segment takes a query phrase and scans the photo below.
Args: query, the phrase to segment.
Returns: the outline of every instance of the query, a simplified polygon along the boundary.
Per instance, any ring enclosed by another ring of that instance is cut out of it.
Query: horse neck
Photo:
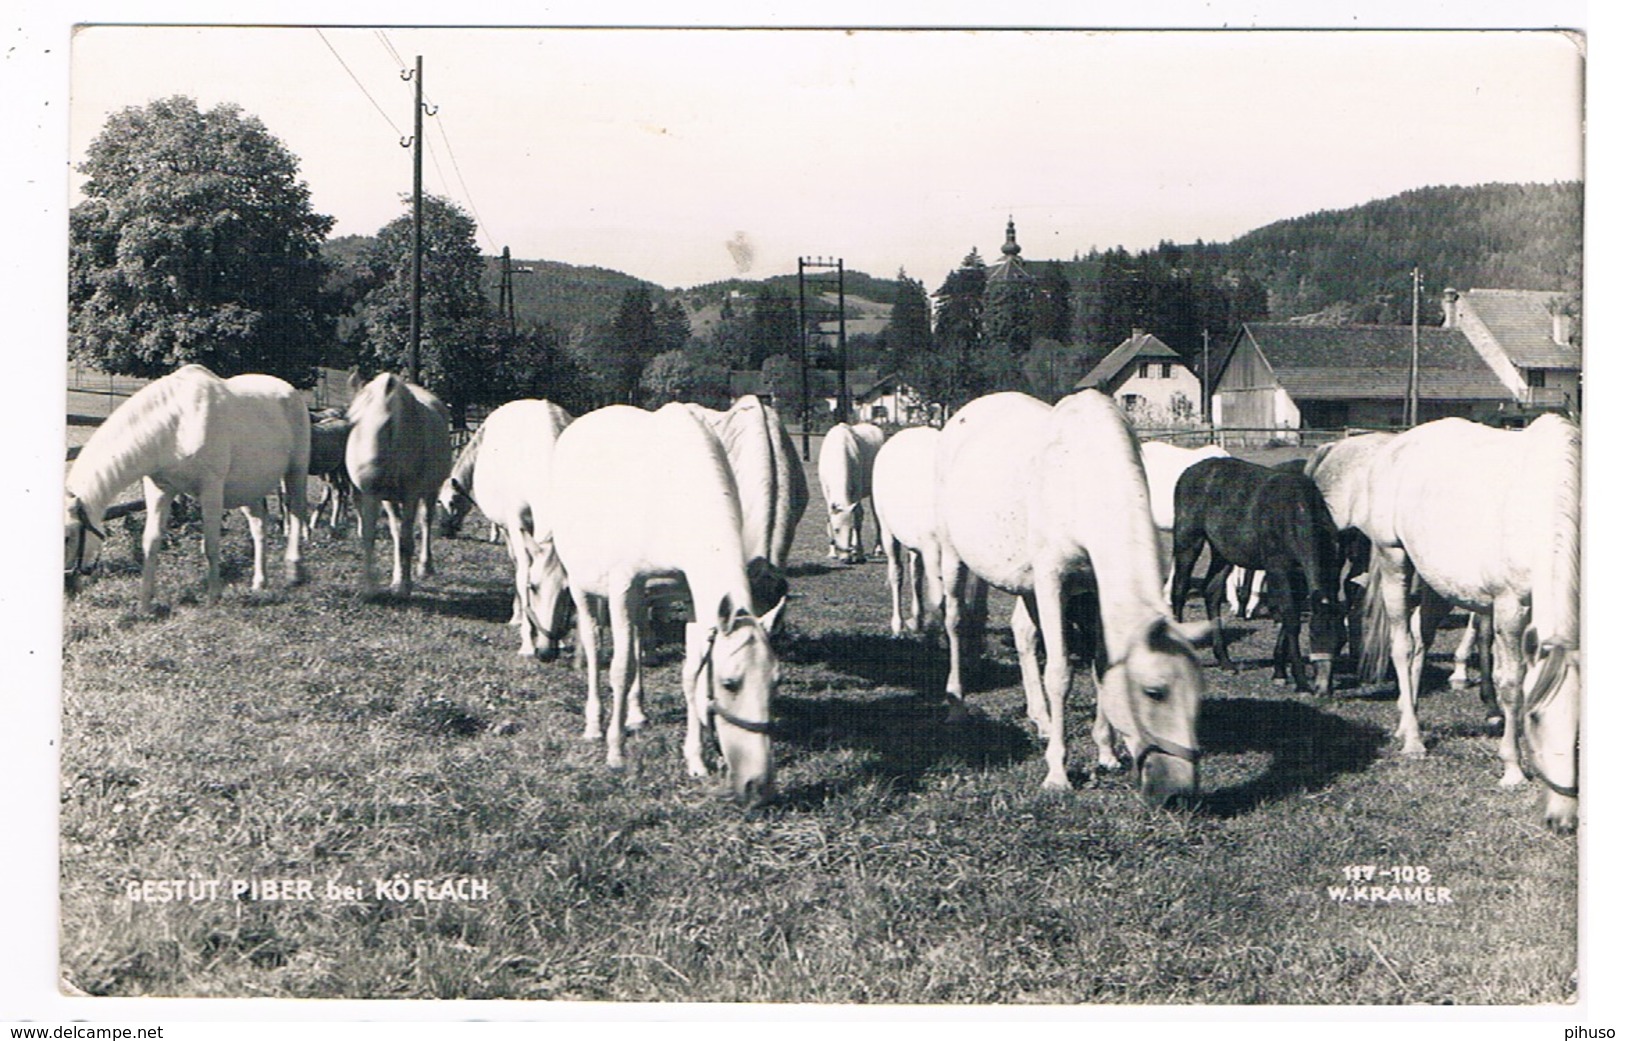
[[[486,430],[483,423],[474,433],[458,455],[453,465],[450,477],[456,480],[461,487],[467,490],[472,489],[472,480],[479,452]]]
[[[1580,634],[1580,446],[1578,430],[1570,425],[1553,423],[1551,431],[1528,431],[1522,437],[1549,436],[1550,450],[1542,452],[1542,462],[1534,465],[1550,475],[1550,492],[1543,499],[1550,505],[1545,517],[1548,531],[1534,533],[1533,542],[1541,551],[1531,574],[1531,620],[1542,640],[1555,640],[1577,648]]]
[[[99,518],[114,496],[134,482],[155,471],[173,454],[175,416],[166,397],[160,397],[134,409],[127,404],[99,427],[83,448],[68,476],[66,486],[85,506],[93,517]]]

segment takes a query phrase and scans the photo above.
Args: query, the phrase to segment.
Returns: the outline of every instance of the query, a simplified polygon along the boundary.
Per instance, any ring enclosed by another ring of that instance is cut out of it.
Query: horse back
[[[434,496],[449,474],[452,461],[449,412],[434,394],[386,372],[365,386],[351,404],[349,415],[352,425],[346,448],[346,466],[356,487],[363,493],[390,500],[403,501]]]

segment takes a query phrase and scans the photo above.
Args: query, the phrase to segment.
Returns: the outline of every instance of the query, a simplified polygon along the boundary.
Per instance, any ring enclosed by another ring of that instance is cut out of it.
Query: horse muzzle
[[[1199,768],[1200,751],[1170,742],[1153,742],[1140,749],[1135,759],[1137,781],[1142,799],[1153,808],[1161,808],[1173,802],[1182,802],[1194,798],[1199,790]]]

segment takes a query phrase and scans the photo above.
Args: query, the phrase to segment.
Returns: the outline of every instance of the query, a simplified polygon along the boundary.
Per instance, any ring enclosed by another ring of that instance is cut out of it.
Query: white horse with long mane
[[[1098,702],[1094,734],[1101,766],[1116,768],[1115,739],[1120,735],[1138,770],[1141,795],[1154,804],[1197,790],[1197,717],[1204,684],[1193,646],[1210,632],[1208,624],[1176,624],[1161,590],[1161,572],[1147,484],[1137,441],[1110,398],[1089,389],[1066,398],[1053,407],[1021,393],[997,393],[970,402],[945,425],[936,456],[936,486],[950,652],[949,697],[963,706],[958,629],[967,571],[1019,597],[1012,619],[1030,717],[1047,741],[1045,787],[1067,788],[1064,708],[1073,679],[1062,607],[1077,580],[1089,578],[1098,595],[1092,644]],[[1048,652],[1041,675],[1038,662],[1038,631]]]
[[[220,597],[219,549],[223,511],[240,506],[247,517],[254,550],[252,589],[265,588],[265,496],[279,489],[288,512],[285,563],[289,583],[303,581],[300,543],[307,520],[306,486],[310,447],[310,416],[294,387],[277,377],[250,373],[223,380],[201,365],[190,364],[147,385],[116,409],[86,443],[67,476],[65,492],[65,572],[75,576],[94,560],[104,538],[101,526],[112,498],[138,478],[143,484],[146,507],[140,610],[150,611],[155,586],[158,554],[175,494],[196,496],[201,511],[207,569],[206,588],[210,601]]]
[[[515,614],[520,633],[520,656],[556,657],[563,632],[566,577],[553,546],[550,496],[553,452],[558,436],[573,420],[569,413],[549,400],[523,399],[509,402],[492,411],[477,430],[441,489],[441,505],[449,508],[448,517],[467,512],[469,502],[502,530],[514,566]]]
[[[820,484],[828,509],[829,557],[851,563],[865,560],[863,536],[863,500],[871,495],[873,463],[886,437],[879,427],[869,423],[850,424],[838,423],[828,431],[820,447],[818,469]]]
[[[375,588],[374,544],[380,508],[386,517],[394,543],[391,591],[399,596],[411,593],[414,528],[421,527],[421,546],[418,552],[417,575],[432,575],[432,513],[435,497],[451,469],[450,415],[444,404],[429,391],[386,371],[365,384],[353,373],[349,382],[354,394],[347,413],[352,427],[346,445],[346,469],[357,491],[363,556],[363,591],[369,593]]]
[[[779,569],[786,567],[794,533],[809,501],[805,472],[777,412],[752,394],[738,398],[725,412],[690,403],[685,406],[704,422],[721,442],[734,475],[740,497],[744,546],[747,559],[763,558]]]
[[[721,442],[684,405],[670,404],[653,413],[627,406],[609,406],[578,419],[560,434],[555,448],[551,491],[554,540],[575,604],[588,675],[585,738],[605,736],[610,767],[622,767],[627,698],[635,666],[636,619],[641,615],[647,581],[655,577],[680,577],[688,586],[696,620],[688,624],[681,680],[688,711],[683,755],[691,777],[706,775],[700,731],[714,728],[736,795],[757,802],[772,792],[771,702],[778,669],[767,633],[781,604],[759,618],[751,612],[738,489]],[[613,645],[610,674],[611,706],[608,727],[602,729],[594,600],[607,601]]]
[[[1426,754],[1415,709],[1425,645],[1412,637],[1418,607],[1411,594],[1412,573],[1447,602],[1476,611],[1493,610],[1495,687],[1506,721],[1499,749],[1503,787],[1523,783],[1527,766],[1547,787],[1545,822],[1556,831],[1573,830],[1578,814],[1577,756],[1580,679],[1580,431],[1572,421],[1548,414],[1521,431],[1503,431],[1460,419],[1443,419],[1416,427],[1378,448],[1365,468],[1364,513],[1355,519],[1373,545],[1362,674],[1369,680],[1381,672],[1384,650],[1389,651],[1398,677],[1400,718],[1397,730],[1406,755]]]

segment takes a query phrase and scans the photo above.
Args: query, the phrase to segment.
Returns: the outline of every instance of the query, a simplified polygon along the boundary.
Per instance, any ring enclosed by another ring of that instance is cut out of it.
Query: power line
[[[389,55],[396,66],[405,69],[407,64],[388,39],[383,30],[379,29],[374,31],[375,36]]]
[[[481,217],[468,188],[462,174],[450,141],[445,129],[445,122],[442,117],[435,120],[445,144],[448,156],[478,228],[484,233],[489,245],[496,251],[496,242]]]
[[[384,119],[398,137],[403,136],[398,128],[382,106],[374,98],[320,29],[315,30],[320,38],[364,95]]]

